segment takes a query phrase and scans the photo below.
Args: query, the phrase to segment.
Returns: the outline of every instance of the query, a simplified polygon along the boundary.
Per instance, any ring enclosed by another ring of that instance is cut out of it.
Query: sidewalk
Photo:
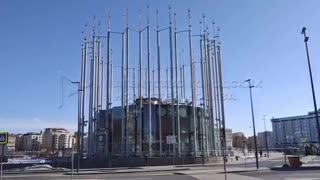
[[[193,169],[186,171],[176,172],[173,174],[186,175],[191,176],[197,179],[202,180],[220,180],[224,179],[225,175],[223,169],[209,170],[194,170]],[[257,170],[256,168],[227,168],[227,173],[226,175],[228,180],[261,180],[258,178],[244,176],[236,174],[235,173],[241,172],[245,172],[264,171],[269,171],[269,169],[267,168],[261,168]]]

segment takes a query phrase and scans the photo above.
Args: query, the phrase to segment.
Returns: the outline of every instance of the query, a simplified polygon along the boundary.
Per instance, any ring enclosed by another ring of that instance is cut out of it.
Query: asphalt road
[[[244,176],[254,177],[257,178],[267,180],[311,180],[320,180],[320,170],[309,170],[289,171],[273,171],[269,170],[267,171],[251,172],[235,173]]]
[[[156,172],[152,173],[144,172],[142,173],[135,173],[113,174],[107,174],[87,175],[83,175],[73,176],[73,180],[79,179],[96,180],[152,180],[197,180],[194,178],[189,176],[183,175],[175,175],[169,172]],[[71,176],[69,175],[57,174],[21,174],[17,175],[5,175],[2,180],[54,180],[71,180]]]

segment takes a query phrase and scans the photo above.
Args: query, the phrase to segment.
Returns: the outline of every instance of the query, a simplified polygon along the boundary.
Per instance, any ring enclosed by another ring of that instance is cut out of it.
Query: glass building
[[[179,123],[176,114],[173,122],[172,107],[176,113],[177,105],[166,104],[164,103],[160,105],[157,100],[153,100],[151,104],[151,110],[149,113],[149,103],[145,100],[142,105],[142,114],[140,114],[139,104],[133,104],[129,106],[128,115],[129,116],[125,117],[126,108],[118,107],[113,107],[110,111],[109,119],[107,125],[106,111],[101,109],[100,114],[95,132],[96,140],[96,155],[101,156],[105,155],[109,153],[113,156],[125,157],[138,156],[143,156],[147,154],[153,157],[162,157],[175,155],[180,156],[202,156],[203,153],[206,156],[215,156],[218,149],[215,136],[215,131],[212,131],[214,123],[209,118],[205,118],[202,108],[196,106],[196,119],[193,119],[192,106],[187,104],[179,104]],[[175,143],[168,141],[170,137],[174,139]],[[148,117],[151,112],[151,119]],[[180,128],[177,127],[180,123]]]
[[[272,124],[273,134],[274,147],[277,148],[282,148],[297,147],[302,146],[305,144],[317,144],[319,143],[317,125],[314,112],[309,112],[307,115],[295,116],[279,118],[275,118],[271,119]]]

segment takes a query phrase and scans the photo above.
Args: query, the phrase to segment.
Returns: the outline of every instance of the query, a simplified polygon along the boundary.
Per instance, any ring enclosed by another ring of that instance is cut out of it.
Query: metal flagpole
[[[106,92],[107,90],[106,97],[106,126],[105,124],[106,130],[106,135],[105,142],[106,148],[105,146],[106,152],[106,156],[108,159],[108,166],[111,167],[111,159],[109,147],[109,142],[110,136],[109,138],[110,132],[110,123],[109,125],[110,119],[110,111],[109,111],[111,103],[110,105],[110,50],[111,46],[110,41],[111,35],[110,28],[111,30],[110,23],[111,19],[110,14],[110,12],[108,12],[108,23],[107,42],[107,65],[106,70],[107,68],[106,79]]]
[[[113,104],[112,106],[113,98],[113,65],[112,54],[112,50],[110,47],[110,81],[109,79],[110,83],[110,85],[109,89],[110,87],[109,93],[110,91],[109,99],[110,103],[109,101],[110,109],[110,117],[111,121],[110,125],[111,127],[109,128],[111,132],[112,133],[108,133],[111,135],[111,151],[109,152],[110,154],[110,167],[112,167],[112,162],[111,158],[113,157],[113,147],[114,139],[113,141],[114,133],[113,135],[114,131],[114,127],[113,124],[114,126],[113,119]]]
[[[215,133],[213,128],[212,131],[210,131],[211,127],[214,127],[214,119],[213,98],[212,75],[212,69],[211,58],[209,36],[207,35],[207,56],[208,74],[208,87],[209,95],[210,113],[209,125],[208,127],[210,143],[210,148],[211,150],[215,149],[215,141],[214,137]],[[208,28],[207,30],[207,34],[208,34]]]
[[[218,156],[220,156],[221,144],[221,119],[220,100],[220,96],[219,98],[220,92],[219,87],[223,85],[219,83],[221,82],[219,80],[218,65],[218,60],[217,55],[218,57],[216,50],[216,41],[215,39],[217,38],[216,35],[213,42],[214,44],[214,57],[215,65],[214,69],[215,73],[215,83],[216,93],[215,98],[216,96],[217,110],[217,116],[216,120],[218,124],[218,131],[217,137],[219,137],[218,146]],[[214,23],[213,25],[213,30],[214,28]],[[213,33],[215,34],[214,31]]]
[[[206,108],[204,119],[204,126],[205,142],[205,154],[207,157],[208,149],[208,136],[207,127],[208,127],[207,123],[208,119],[207,115],[210,114],[210,102],[209,104],[210,99],[208,91],[208,75],[207,56],[207,34],[205,24],[205,16],[203,15],[203,53],[203,67],[204,79],[205,95],[204,97]],[[207,109],[207,108],[209,109],[209,114]]]
[[[191,26],[192,28],[191,21],[191,14],[190,9],[188,9],[188,13],[189,29],[189,51],[190,59],[191,77],[191,84],[192,102],[192,112],[193,126],[194,142],[194,146],[195,156],[198,156],[197,139],[197,131],[196,114],[196,110],[195,105],[196,107],[196,103],[195,92],[196,94],[195,85],[195,74],[194,69],[195,71],[194,65],[193,52],[192,43],[192,39]]]
[[[148,104],[149,126],[149,150],[148,148],[149,153],[149,157],[151,157],[152,145],[152,121],[151,104],[151,94],[150,87],[151,83],[150,76],[151,63],[150,52],[150,30],[149,13],[149,6],[147,6],[147,54],[148,76],[148,102],[149,100]]]
[[[218,102],[219,98],[217,98],[218,89],[216,85],[216,80],[217,74],[215,62],[216,62],[216,52],[215,41],[215,37],[214,22],[212,22],[213,28],[213,39],[212,43],[213,47],[212,56],[211,58],[213,71],[212,74],[213,83],[212,81],[213,89],[213,93],[214,109],[213,123],[215,124],[216,121],[217,125],[216,130],[217,128],[217,130],[214,135],[214,140],[216,140],[216,137],[218,137],[218,141],[215,141],[215,143],[214,149],[217,150],[218,148],[217,154],[215,154],[219,156],[219,130],[218,123],[217,119],[219,118],[218,115],[218,105],[217,100]],[[214,130],[215,132],[215,126],[213,126]]]
[[[171,12],[171,7],[169,5],[169,30],[170,48],[170,69],[171,89],[171,102],[172,110],[171,108],[172,118],[172,127],[173,131],[172,132],[172,136],[176,137],[175,136],[175,128],[174,105],[174,93],[173,76],[174,78],[173,71],[173,54],[172,33],[173,33],[172,30]],[[173,151],[173,164],[175,164],[175,158],[174,160],[175,152],[175,146],[174,143],[172,147]]]
[[[166,87],[167,99],[169,99],[169,67],[167,67],[166,70]]]
[[[218,42],[217,50],[218,60],[218,71],[219,75],[220,89],[221,109],[221,118],[223,129],[222,128],[223,146],[222,144],[223,150],[223,156],[225,179],[227,179],[226,170],[226,156],[225,152],[226,148],[226,141],[225,126],[225,122],[224,105],[223,93],[222,78],[222,70],[221,59],[220,42]]]
[[[155,97],[155,73],[156,69],[153,69],[152,72],[152,93],[153,95],[151,96]]]
[[[174,47],[175,65],[175,76],[176,80],[175,84],[176,88],[176,113],[175,113],[177,121],[177,125],[178,145],[178,157],[182,156],[181,155],[181,143],[180,138],[181,140],[180,133],[180,121],[179,104],[179,95],[178,78],[178,68],[177,45],[177,36],[176,19],[176,13],[174,13],[174,41],[173,39]]]
[[[81,146],[80,150],[78,149],[81,153],[82,156],[83,152],[84,136],[85,116],[85,96],[86,79],[87,61],[87,42],[86,31],[85,29],[84,42],[84,50],[82,66],[81,79],[81,97],[82,95],[81,102],[81,134],[80,132],[81,138]]]
[[[90,67],[90,87],[89,104],[89,119],[88,136],[88,150],[89,156],[92,156],[93,151],[92,146],[93,148],[93,110],[94,90],[94,71],[95,51],[95,28],[93,28],[93,33],[92,50],[93,52]]]
[[[98,25],[98,29],[97,48],[97,58],[95,64],[95,69],[96,67],[95,74],[95,109],[94,128],[94,151],[96,154],[98,146],[97,139],[96,140],[97,136],[98,126],[100,119],[100,114],[99,99],[100,86],[99,81],[100,77],[100,65],[101,47],[100,30],[100,26],[101,24],[99,20]]]
[[[128,10],[127,8],[126,19],[126,54],[126,73],[125,84],[126,82],[125,91],[126,89],[125,96],[125,111],[126,109],[125,118],[125,148],[126,156],[128,156],[128,128],[127,128],[129,120],[129,84],[129,33],[128,16]]]
[[[180,78],[180,89],[181,99],[184,99],[184,95],[183,90],[184,92],[183,83],[183,65],[179,68]],[[181,56],[179,58],[181,61]]]
[[[142,156],[143,152],[142,154],[143,147],[142,149],[142,118],[142,107],[143,109],[142,100],[142,32],[140,29],[139,34],[139,84],[138,90],[139,98],[139,131],[139,141],[140,155]],[[141,12],[139,12],[140,14],[140,19],[141,17]],[[141,27],[140,28],[141,30]]]
[[[125,89],[124,79],[125,77],[125,33],[122,33],[122,65],[121,70],[122,68],[121,79],[121,107],[122,113],[121,120],[121,150],[122,156],[125,152],[125,108],[124,110],[125,103],[124,105],[125,101],[124,97]]]
[[[161,73],[160,50],[160,40],[159,23],[159,13],[157,10],[157,51],[158,69],[158,102],[159,100],[158,107],[158,111],[159,129],[159,146],[160,158],[162,155],[162,128],[161,111],[161,102],[162,104],[161,97]]]
[[[201,132],[202,150],[202,161],[203,165],[205,163],[204,158],[205,154],[204,149],[205,149],[204,140],[204,124],[206,113],[206,97],[205,80],[204,68],[203,51],[203,47],[204,35],[201,35],[200,38],[200,58],[201,72],[202,90],[203,109],[201,124]],[[200,22],[200,34],[201,32],[201,26],[202,22]]]

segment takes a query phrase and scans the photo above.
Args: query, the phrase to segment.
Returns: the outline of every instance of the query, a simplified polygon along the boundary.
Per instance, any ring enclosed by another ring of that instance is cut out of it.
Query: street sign
[[[176,136],[170,135],[168,136],[166,136],[167,144],[176,144]]]
[[[301,138],[301,143],[307,143],[308,139],[306,138]]]
[[[0,132],[0,145],[4,145],[8,144],[9,133],[7,132]]]

